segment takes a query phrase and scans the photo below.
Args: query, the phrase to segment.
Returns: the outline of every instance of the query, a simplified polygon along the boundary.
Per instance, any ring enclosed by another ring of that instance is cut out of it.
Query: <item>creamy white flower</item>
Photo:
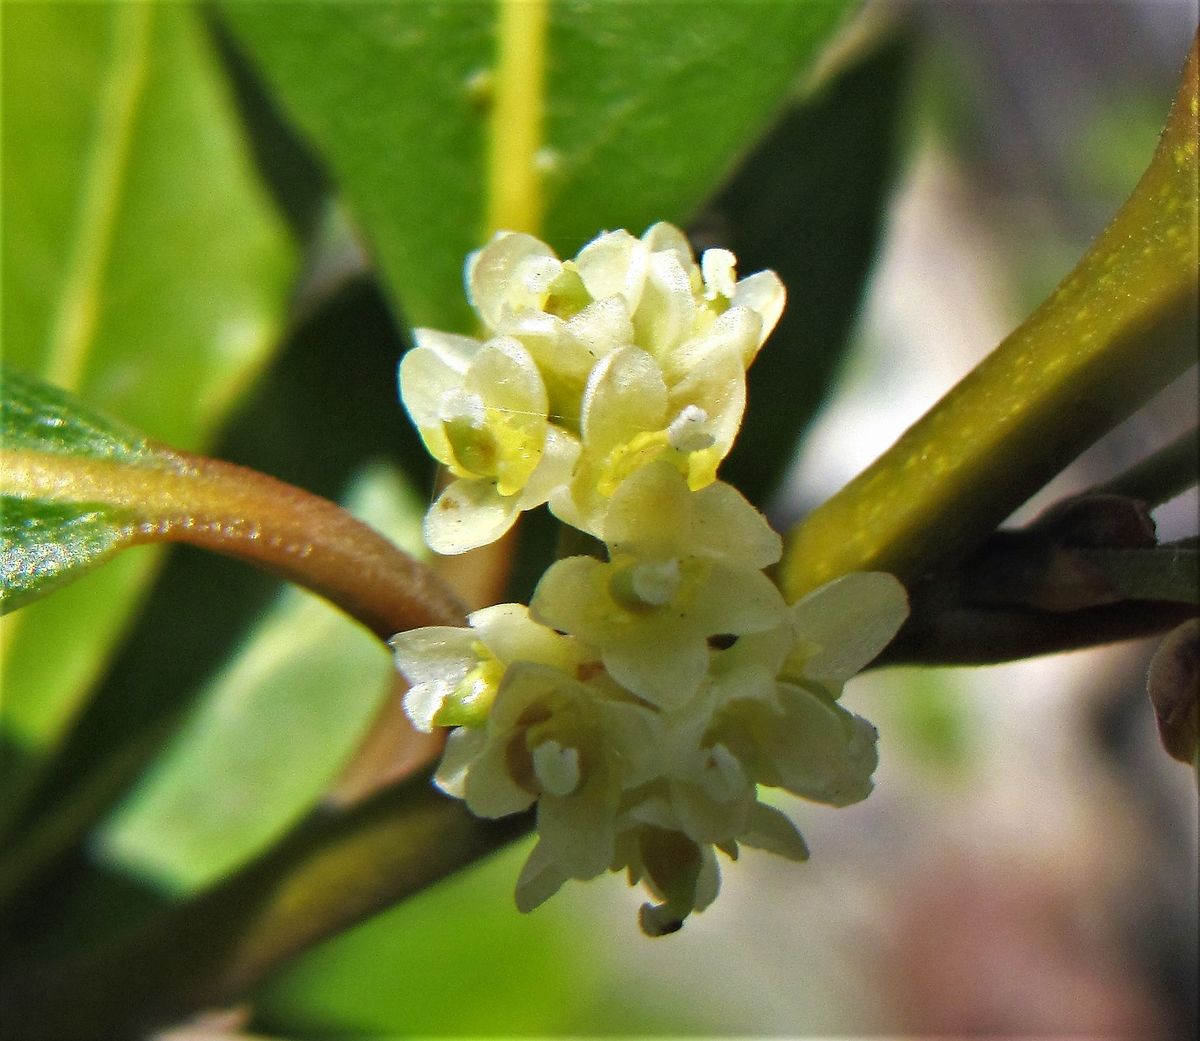
[[[548,393],[533,357],[521,342],[511,337],[495,337],[486,343],[421,328],[415,332],[416,346],[405,355],[399,370],[401,396],[431,454],[456,476],[428,512],[425,524],[426,542],[439,553],[457,553],[495,540],[510,527],[520,512],[542,504],[572,473],[579,449],[574,437],[548,422]]]
[[[708,637],[770,630],[783,622],[785,607],[779,592],[760,569],[778,558],[781,544],[759,513],[731,487],[717,483],[692,494],[682,477],[671,467],[657,461],[635,472],[615,492],[604,531],[611,559],[605,563],[586,556],[560,560],[541,577],[530,608],[536,618],[597,648],[608,672],[623,686],[656,706],[668,708],[683,704],[695,693],[708,670]]]
[[[679,469],[694,490],[712,483],[740,425],[745,403],[745,369],[779,318],[784,302],[783,286],[771,271],[737,281],[733,254],[709,249],[697,264],[683,233],[669,224],[655,224],[639,239],[624,231],[607,232],[586,245],[573,260],[561,261],[547,245],[530,235],[502,231],[468,259],[464,273],[469,298],[479,317],[485,341],[420,328],[400,370],[401,395],[429,450],[455,477],[426,517],[426,539],[437,552],[458,553],[493,541],[507,531],[520,513],[548,501],[561,520],[599,536],[612,491],[635,469],[661,457]]]
[[[611,497],[620,484],[635,471],[656,460],[667,462],[685,476],[690,489],[701,489],[715,481],[718,465],[730,450],[741,422],[745,400],[745,378],[739,359],[731,352],[716,352],[703,364],[697,364],[669,385],[657,360],[638,347],[622,347],[610,353],[592,369],[581,402],[582,451],[570,484],[553,492],[549,507],[561,520],[599,537],[603,531]]]
[[[474,613],[467,629],[440,627],[404,633],[392,640],[398,666],[411,683],[404,705],[417,727],[452,726],[435,782],[481,817],[497,817],[536,807],[538,840],[517,881],[517,906],[529,911],[567,881],[623,869],[655,899],[641,909],[642,928],[653,936],[672,931],[715,898],[719,887],[718,851],[735,859],[744,845],[804,860],[809,850],[790,818],[760,800],[766,786],[837,806],[867,795],[877,761],[875,729],[837,703],[844,683],[883,650],[907,615],[905,591],[890,575],[847,575],[788,607],[763,570],[780,559],[781,541],[751,504],[716,476],[742,422],[746,368],[780,317],[785,291],[770,271],[739,280],[731,252],[712,248],[697,261],[681,230],[657,223],[638,238],[623,230],[602,234],[566,261],[533,236],[501,232],[467,261],[465,278],[483,340],[422,329],[401,367],[401,394],[428,448],[454,478],[426,516],[426,539],[440,552],[459,552],[499,537],[522,511],[547,502],[559,519],[604,541],[607,558],[573,557],[556,562],[541,578],[529,609],[509,603]]]
[[[654,720],[651,711],[631,698],[582,682],[557,667],[520,661],[506,671],[482,729],[453,732],[437,780],[444,791],[463,798],[474,814],[496,818],[536,804],[542,857],[552,862],[564,877],[590,878],[607,870],[613,859],[617,816],[624,788],[642,783],[652,772]]]
[[[405,711],[417,728],[428,733],[435,726],[482,726],[508,667],[516,661],[537,662],[571,674],[593,656],[589,650],[574,640],[532,620],[524,604],[500,604],[474,612],[468,617],[469,627],[423,627],[398,634],[389,641],[398,668],[410,685],[404,701]]]

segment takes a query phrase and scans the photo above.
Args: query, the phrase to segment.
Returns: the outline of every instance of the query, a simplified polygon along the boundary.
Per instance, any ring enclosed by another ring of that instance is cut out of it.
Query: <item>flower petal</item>
[[[737,837],[740,842],[749,846],[767,851],[794,861],[803,861],[809,859],[809,851],[802,836],[791,819],[778,810],[762,803],[756,803],[751,812],[747,828]]]
[[[629,313],[636,309],[640,299],[647,266],[648,250],[645,244],[623,229],[601,235],[587,244],[574,260],[586,288],[595,301],[601,301],[614,297],[622,298]]]
[[[713,561],[687,609],[689,624],[706,636],[725,634],[741,635],[772,630],[786,619],[787,607],[777,587],[760,571],[746,566]]]
[[[762,271],[749,276],[738,283],[732,301],[733,307],[746,307],[758,314],[762,321],[759,337],[759,347],[763,343],[774,329],[779,320],[786,302],[786,289],[774,271]]]
[[[498,818],[526,809],[534,803],[537,794],[519,786],[511,775],[508,759],[507,742],[489,741],[475,759],[467,772],[463,786],[463,796],[471,812],[479,817]]]
[[[465,270],[468,298],[487,328],[495,330],[508,318],[526,309],[539,309],[549,285],[561,269],[561,262],[546,244],[527,234],[499,231],[485,247],[468,258]]]
[[[628,552],[644,559],[663,559],[691,555],[694,503],[685,480],[676,469],[664,462],[652,462],[637,470],[623,481],[612,495],[604,524],[604,537],[612,556]]]
[[[600,361],[591,372],[584,394],[581,423],[582,434],[588,451],[602,458],[640,432],[657,429],[664,425],[667,399],[667,389],[658,365],[650,355],[634,346],[615,350]]]
[[[792,619],[802,644],[819,648],[817,652],[803,661],[801,673],[791,663],[784,669],[792,676],[836,683],[843,682],[861,670],[887,646],[908,615],[907,595],[901,583],[891,575],[883,572],[854,572],[846,575],[811,592],[792,607]]]
[[[469,618],[476,639],[481,640],[492,654],[506,664],[522,661],[546,665],[571,673],[583,658],[582,651],[574,641],[535,621],[529,615],[529,608],[522,604],[507,603],[487,607],[472,613]]]
[[[755,569],[763,569],[778,561],[782,552],[782,539],[770,527],[763,515],[731,485],[718,481],[694,493],[693,507],[688,535],[688,549],[695,555],[744,564]]]
[[[705,639],[688,630],[682,631],[673,625],[647,625],[630,629],[619,642],[599,645],[605,667],[617,682],[648,702],[662,709],[678,708],[692,697],[704,679],[708,665],[708,648]]]
[[[789,684],[779,684],[779,696],[784,708],[784,720],[771,736],[768,750],[780,775],[782,786],[797,795],[834,806],[848,805],[863,800],[873,788],[872,775],[878,763],[877,732],[870,723],[811,691]]]
[[[431,549],[440,554],[458,554],[495,541],[511,528],[518,515],[518,503],[514,497],[501,496],[492,482],[457,478],[448,486],[431,506],[424,519],[424,538]]]
[[[519,496],[519,510],[529,510],[547,501],[558,489],[566,490],[570,482],[581,451],[580,443],[575,437],[551,423],[547,428],[542,453],[537,466],[531,474]]]
[[[487,741],[486,734],[481,730],[464,727],[460,727],[451,731],[447,739],[445,749],[435,777],[436,786],[447,794],[457,798],[464,798],[464,787],[467,773],[486,745]]]
[[[411,332],[416,349],[432,351],[447,367],[461,375],[465,374],[470,363],[483,345],[479,339],[427,328],[416,328]]]
[[[657,358],[665,358],[692,333],[696,322],[697,306],[689,273],[676,252],[664,251],[650,254],[647,275],[640,302],[632,317],[637,343]]]
[[[396,635],[389,640],[398,668],[411,685],[404,698],[404,708],[415,726],[426,733],[433,729],[433,719],[445,700],[477,664],[477,657],[472,649],[475,635],[467,628],[436,626],[410,630]]]
[[[544,844],[539,841],[531,852],[522,869],[516,886],[515,897],[516,906],[520,912],[527,913],[539,906],[556,893],[570,876],[558,865],[548,853]]]

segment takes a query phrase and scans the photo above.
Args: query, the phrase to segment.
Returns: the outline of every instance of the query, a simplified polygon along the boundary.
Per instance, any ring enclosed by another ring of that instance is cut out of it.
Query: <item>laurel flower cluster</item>
[[[502,232],[467,260],[465,275],[468,296],[484,333],[478,339],[427,329],[414,330],[415,345],[400,365],[400,395],[429,451],[454,476],[425,518],[425,540],[438,553],[458,553],[492,542],[511,527],[519,513],[545,503],[564,522],[599,537],[610,496],[625,477],[654,458],[671,462],[696,490],[711,483],[739,428],[745,403],[745,371],[782,313],[785,292],[776,274],[764,271],[737,281],[733,254],[709,248],[698,263],[680,230],[660,222],[638,239],[623,230],[600,235],[567,262],[531,235]]]
[[[622,870],[652,894],[639,919],[650,936],[671,932],[714,899],[719,885],[718,852],[735,859],[743,845],[803,861],[808,848],[788,817],[759,798],[770,787],[838,807],[866,797],[877,760],[875,728],[838,704],[843,684],[886,646],[908,613],[904,589],[880,572],[848,574],[789,606],[764,571],[781,556],[781,540],[754,507],[715,474],[742,420],[745,369],[779,316],[783,288],[770,272],[736,282],[731,254],[710,249],[697,266],[680,232],[660,223],[638,239],[622,231],[601,236],[565,263],[529,235],[500,235],[467,262],[467,287],[489,337],[476,341],[421,329],[400,370],[403,398],[432,453],[456,475],[426,519],[432,548],[462,550],[503,534],[520,511],[546,502],[559,518],[600,540],[603,554],[559,559],[541,578],[528,605],[502,604],[473,613],[466,628],[433,626],[393,637],[396,662],[409,684],[404,707],[418,729],[451,728],[435,782],[481,817],[497,817],[535,808],[538,839],[518,879],[516,899],[522,911],[538,906],[569,880]]]

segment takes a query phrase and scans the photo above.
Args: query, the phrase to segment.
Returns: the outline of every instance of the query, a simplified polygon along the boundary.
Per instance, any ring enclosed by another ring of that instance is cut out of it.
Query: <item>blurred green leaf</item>
[[[312,950],[268,985],[256,1001],[264,1030],[312,1036],[443,1036],[565,1035],[579,1030],[581,1010],[596,1011],[601,974],[588,970],[587,947],[572,939],[590,924],[576,920],[567,901],[549,903],[530,916],[519,914],[510,893],[530,845],[526,843],[501,853]]]
[[[226,662],[239,651],[256,620],[278,594],[278,581],[263,572],[223,557],[182,546],[172,552],[151,588],[144,608],[55,757],[55,761],[23,815],[23,825],[33,828],[69,806],[89,807],[79,814],[80,829],[107,812],[161,747],[162,739]],[[361,277],[349,283],[296,327],[264,376],[237,409],[217,444],[217,455],[336,500],[345,496],[350,475],[382,454],[401,459],[416,488],[432,487],[433,475],[429,457],[395,397],[395,364],[403,348],[377,285]],[[69,611],[58,609],[79,586],[94,586],[150,550],[122,553],[72,586],[1,620],[0,624],[30,613],[54,613],[58,633],[71,632],[75,623]],[[47,933],[37,920],[49,905],[34,892],[27,897],[35,937]],[[61,901],[58,876],[44,871],[38,881],[47,900]],[[77,844],[65,870],[78,883],[87,857]],[[0,764],[13,775],[20,769],[19,748],[5,747]],[[75,946],[78,930],[64,929],[65,947]]]
[[[3,303],[7,360],[79,394],[87,402],[178,446],[192,449],[203,444],[275,343],[293,259],[289,238],[256,179],[203,25],[195,10],[186,5],[45,3],[5,5],[3,39]],[[4,622],[5,737],[27,745],[44,745],[62,728],[99,669],[152,569],[152,554],[142,553]]]
[[[199,694],[196,712],[99,834],[100,854],[114,865],[172,891],[190,891],[208,884],[265,848],[316,803],[361,739],[384,698],[393,689],[394,671],[385,647],[348,618],[311,596],[289,587],[256,626],[241,649]],[[351,491],[349,509],[414,552],[421,552],[420,522],[424,506],[393,469],[380,466],[367,471]]]
[[[225,3],[222,11],[298,125],[327,159],[366,235],[370,239],[394,299],[411,323],[469,330],[473,323],[461,290],[463,257],[482,243],[489,200],[485,157],[488,129],[487,73],[493,60],[496,4],[484,0],[444,3],[426,0],[401,4]],[[684,221],[756,137],[851,4],[845,0],[798,3],[746,0],[740,3],[632,4],[554,3],[549,10],[544,135],[546,234],[552,245],[571,253],[606,226],[639,230],[656,219]]]
[[[660,219],[683,224],[713,192],[762,133],[791,90],[856,3],[851,0],[706,2],[694,3],[556,3],[552,5],[548,63],[546,143],[552,165],[547,184],[547,236],[552,245],[573,253],[603,228],[626,227],[635,232]]]

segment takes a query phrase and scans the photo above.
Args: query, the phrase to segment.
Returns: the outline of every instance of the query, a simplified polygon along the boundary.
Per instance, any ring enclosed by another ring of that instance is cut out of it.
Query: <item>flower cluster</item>
[[[867,796],[876,762],[875,729],[837,703],[844,683],[888,643],[908,612],[904,590],[892,576],[876,573],[849,574],[789,606],[763,571],[781,557],[781,541],[754,507],[715,474],[742,420],[745,369],[779,316],[784,290],[771,272],[736,281],[730,253],[709,249],[697,265],[680,231],[660,223],[638,240],[624,231],[603,235],[566,263],[529,235],[501,235],[467,262],[467,288],[490,337],[481,341],[423,330],[401,366],[401,393],[430,450],[456,477],[429,512],[426,535],[435,549],[459,551],[500,536],[520,511],[544,503],[561,519],[603,542],[604,555],[561,558],[544,573],[528,606],[504,603],[472,614],[469,628],[435,627],[401,633],[392,642],[398,666],[410,683],[405,709],[419,728],[452,727],[436,782],[482,817],[498,817],[536,806],[538,840],[517,882],[517,906],[531,910],[571,879],[624,870],[656,898],[642,908],[641,927],[652,936],[670,932],[716,897],[718,850],[734,858],[743,844],[802,861],[808,850],[789,818],[759,799],[760,788],[779,788],[828,805],[845,805]]]
[[[671,462],[696,490],[711,483],[738,430],[745,402],[745,371],[783,311],[784,287],[771,271],[736,280],[732,253],[710,248],[697,266],[685,237],[674,226],[659,223],[638,239],[623,230],[599,236],[570,261],[560,261],[545,244],[527,234],[501,233],[467,261],[466,289],[486,335],[482,340],[421,328],[400,367],[400,394],[430,453],[455,476],[426,515],[425,540],[438,553],[458,553],[493,541],[510,528],[519,513],[545,503],[562,521],[600,538],[610,496],[625,477],[654,458]]]

